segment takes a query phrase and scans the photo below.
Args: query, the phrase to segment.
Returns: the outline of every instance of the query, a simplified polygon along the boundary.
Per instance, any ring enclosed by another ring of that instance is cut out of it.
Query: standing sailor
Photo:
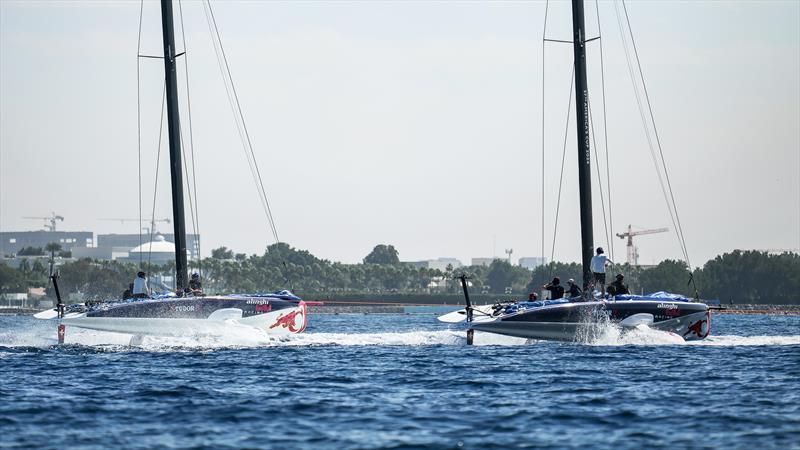
[[[598,247],[596,250],[596,255],[591,258],[590,266],[594,276],[595,284],[599,283],[601,288],[601,297],[605,297],[606,269],[605,267],[614,263],[605,255],[602,247]]]
[[[133,298],[148,298],[150,295],[150,290],[147,283],[146,273],[142,271],[139,271],[135,280],[133,284]]]

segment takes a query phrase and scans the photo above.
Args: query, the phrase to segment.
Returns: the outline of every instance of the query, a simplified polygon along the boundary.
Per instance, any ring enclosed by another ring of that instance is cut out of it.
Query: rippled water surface
[[[284,341],[271,341],[262,334],[239,328],[224,338],[146,338],[141,347],[128,347],[126,336],[67,328],[67,345],[55,346],[55,324],[26,317],[0,317],[0,448],[470,448],[800,448],[800,317],[715,315],[711,338],[701,342],[676,345],[668,335],[647,330],[624,336],[613,328],[591,345],[536,342],[477,333],[475,346],[468,347],[462,330],[437,323],[433,315],[315,315],[306,333]]]

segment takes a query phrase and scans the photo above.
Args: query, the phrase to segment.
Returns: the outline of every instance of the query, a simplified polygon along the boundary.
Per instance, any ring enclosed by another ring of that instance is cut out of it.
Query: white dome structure
[[[149,259],[153,262],[161,263],[175,260],[175,246],[173,243],[166,241],[162,235],[156,235],[155,240],[143,244],[134,248],[129,251],[129,259],[134,260],[139,260],[140,254],[145,258]]]

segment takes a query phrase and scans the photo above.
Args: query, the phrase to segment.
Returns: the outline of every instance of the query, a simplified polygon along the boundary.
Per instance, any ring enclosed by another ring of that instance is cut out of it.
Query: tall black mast
[[[164,51],[166,96],[168,119],[168,125],[173,214],[176,267],[176,289],[182,290],[188,286],[188,276],[184,208],[183,195],[179,108],[177,93],[177,84],[172,4],[171,0],[162,0],[161,5]]]
[[[572,0],[575,79],[578,152],[578,164],[580,203],[582,260],[584,290],[592,279],[590,261],[593,255],[593,233],[590,166],[591,160],[589,126],[588,89],[586,74],[586,67],[585,34],[583,0]]]

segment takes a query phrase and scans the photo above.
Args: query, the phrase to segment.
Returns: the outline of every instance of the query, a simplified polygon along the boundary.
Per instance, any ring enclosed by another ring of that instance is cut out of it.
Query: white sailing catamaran
[[[250,326],[274,335],[284,335],[303,332],[307,323],[307,303],[288,291],[263,294],[195,296],[182,294],[189,284],[188,273],[184,205],[178,89],[176,71],[176,48],[174,34],[172,0],[161,0],[161,10],[170,160],[176,270],[176,292],[149,298],[117,299],[91,304],[64,305],[58,289],[57,274],[52,275],[58,299],[57,308],[36,314],[35,318],[58,320],[59,341],[63,342],[65,325],[95,330],[133,334],[132,343],[141,342],[142,336],[221,335],[232,326]]]
[[[465,275],[461,279],[467,308],[438,317],[440,321],[447,323],[467,322],[467,342],[472,345],[475,330],[517,337],[542,340],[574,341],[589,338],[599,329],[610,323],[625,329],[647,327],[671,333],[685,340],[703,339],[709,335],[711,319],[708,305],[682,296],[661,292],[644,296],[618,295],[609,299],[600,298],[593,293],[593,275],[589,265],[594,252],[590,160],[590,119],[586,70],[586,38],[584,22],[584,0],[572,0],[574,67],[574,91],[576,104],[578,165],[584,298],[574,302],[566,299],[510,302],[475,307],[470,302]]]

